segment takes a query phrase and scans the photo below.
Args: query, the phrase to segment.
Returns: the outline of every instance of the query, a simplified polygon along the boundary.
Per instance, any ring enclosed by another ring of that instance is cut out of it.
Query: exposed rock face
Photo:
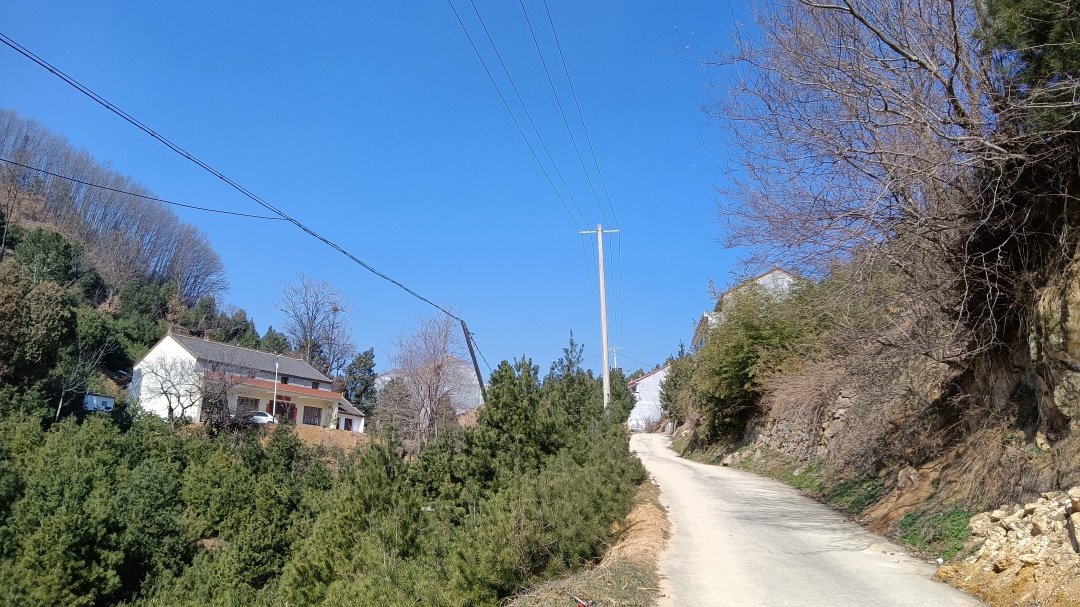
[[[1075,261],[1060,277],[1041,292],[1037,301],[1034,322],[1028,339],[1030,355],[1039,379],[1041,412],[1045,418],[1061,426],[1069,420],[1080,420],[1080,266]]]
[[[1067,605],[1080,605],[1080,545],[1077,534],[1080,530],[1080,486],[1067,492],[1049,492],[1030,503],[1003,506],[995,511],[978,514],[970,522],[974,537],[983,542],[975,553],[958,563],[942,567],[937,574],[940,578],[995,605],[1063,607]]]

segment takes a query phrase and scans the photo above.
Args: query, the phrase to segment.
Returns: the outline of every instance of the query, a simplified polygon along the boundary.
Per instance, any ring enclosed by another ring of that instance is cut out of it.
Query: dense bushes
[[[633,402],[621,381],[608,413],[603,410],[599,382],[578,367],[581,353],[570,350],[543,380],[530,362],[502,363],[492,376],[492,394],[476,428],[440,437],[408,464],[400,450],[384,442],[350,455],[306,446],[284,425],[262,440],[256,431],[210,438],[178,431],[152,416],[136,418],[127,432],[99,414],[79,423],[70,418],[43,431],[39,421],[12,413],[0,421],[0,605],[280,605],[489,605],[529,584],[598,558],[614,523],[628,512],[634,488],[645,477],[639,462],[630,454],[620,422]]]

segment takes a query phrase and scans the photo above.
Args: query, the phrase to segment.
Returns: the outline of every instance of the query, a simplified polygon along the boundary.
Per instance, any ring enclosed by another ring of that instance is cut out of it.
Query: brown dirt
[[[340,448],[346,451],[369,445],[371,440],[371,435],[367,433],[359,433],[321,427],[301,425],[296,425],[295,430],[300,441],[309,445],[318,445],[329,448]]]
[[[938,480],[941,475],[942,462],[938,461],[917,469],[906,467],[894,473],[895,484],[892,491],[884,498],[875,503],[860,515],[859,521],[875,534],[888,536],[894,525],[909,513],[923,509],[928,499],[934,495]]]
[[[457,416],[458,425],[463,428],[468,428],[475,427],[478,423],[478,416],[484,405],[480,405]]]
[[[617,541],[598,564],[561,579],[546,582],[506,602],[505,607],[566,607],[573,604],[571,595],[604,607],[653,607],[660,595],[657,569],[659,557],[666,545],[670,526],[659,500],[659,488],[651,481],[646,481],[639,489],[635,499],[637,504],[627,517],[624,524],[617,526]]]
[[[610,549],[601,562],[601,566],[618,561],[635,561],[655,567],[660,554],[665,547],[671,526],[659,501],[660,490],[653,481],[648,481],[639,488],[636,498],[638,504],[627,516],[624,528],[620,530],[619,538],[616,544]]]

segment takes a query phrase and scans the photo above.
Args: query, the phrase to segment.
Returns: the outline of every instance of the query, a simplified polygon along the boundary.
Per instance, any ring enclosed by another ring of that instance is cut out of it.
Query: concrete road
[[[871,533],[827,507],[799,494],[796,490],[781,483],[740,470],[700,464],[679,458],[669,447],[666,435],[634,434],[630,444],[658,484],[673,527],[669,548],[661,562],[661,573],[665,578],[661,607],[729,606],[734,607],[892,607],[983,606],[982,602],[931,578],[936,566],[904,555],[905,550]]]

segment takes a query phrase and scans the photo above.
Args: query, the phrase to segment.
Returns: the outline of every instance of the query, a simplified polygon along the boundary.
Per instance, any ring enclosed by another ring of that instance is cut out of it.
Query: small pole
[[[280,353],[275,357],[275,372],[274,387],[272,409],[272,415],[276,424],[277,421],[276,410],[277,397],[278,375]]]
[[[487,399],[485,386],[479,366],[475,350],[471,336],[467,328],[465,321],[461,319],[461,324],[465,337],[466,341],[471,357],[474,369],[480,388],[483,400],[486,404]]]

